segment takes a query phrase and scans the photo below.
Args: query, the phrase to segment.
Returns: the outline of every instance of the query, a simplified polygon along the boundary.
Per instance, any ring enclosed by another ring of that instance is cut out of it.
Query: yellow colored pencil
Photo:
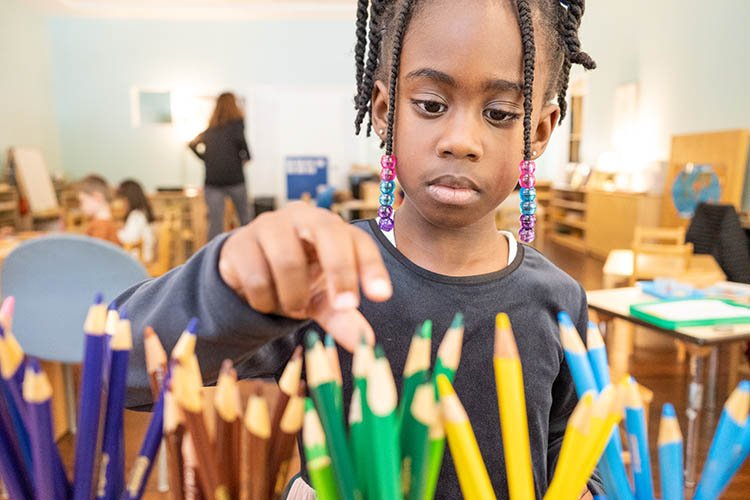
[[[523,380],[522,369],[516,344],[507,314],[501,313],[496,316],[496,327],[494,353],[494,367],[502,433],[503,444],[510,498],[514,500],[530,499],[534,498],[534,486]]]
[[[465,499],[472,500],[487,500],[496,498],[472,428],[465,410],[446,375],[440,374],[437,378],[440,401],[443,412],[445,431],[458,476],[461,490]]]

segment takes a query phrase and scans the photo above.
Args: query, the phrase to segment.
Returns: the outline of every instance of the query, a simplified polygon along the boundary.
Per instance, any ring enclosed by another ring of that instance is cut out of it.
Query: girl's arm
[[[262,314],[255,311],[223,282],[218,272],[218,258],[227,236],[217,238],[194,256],[184,265],[157,279],[145,281],[132,287],[116,299],[117,304],[125,307],[132,322],[134,337],[128,376],[127,406],[132,407],[150,405],[152,401],[143,348],[143,331],[146,326],[153,326],[168,353],[171,349],[192,317],[200,319],[196,351],[206,385],[216,381],[222,360],[229,358],[237,364],[247,360],[270,342],[293,334],[303,325],[304,321]],[[274,359],[272,345],[259,356],[259,370],[265,373],[274,373],[287,359]]]
[[[244,130],[244,122],[239,122],[237,127],[234,128],[235,132],[234,141],[238,149],[240,157],[244,162],[249,161],[253,158],[252,157],[251,153],[246,141]]]
[[[145,216],[140,210],[133,210],[128,216],[123,227],[117,232],[117,236],[120,242],[124,244],[135,244],[142,240],[145,228],[148,224]]]

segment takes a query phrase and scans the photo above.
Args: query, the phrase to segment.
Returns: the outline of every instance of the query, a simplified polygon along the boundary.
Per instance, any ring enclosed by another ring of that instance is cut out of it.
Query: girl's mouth
[[[431,180],[428,184],[427,191],[430,196],[438,202],[442,204],[453,205],[468,205],[478,200],[481,192],[475,182],[467,177],[451,175],[444,175]]]

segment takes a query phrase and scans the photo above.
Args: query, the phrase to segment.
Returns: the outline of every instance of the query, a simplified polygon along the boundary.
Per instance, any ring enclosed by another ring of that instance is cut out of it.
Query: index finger
[[[387,269],[385,265],[380,251],[373,239],[366,233],[362,230],[354,226],[350,226],[360,281],[365,295],[371,300],[378,302],[382,302],[388,300],[392,295],[392,283]]]

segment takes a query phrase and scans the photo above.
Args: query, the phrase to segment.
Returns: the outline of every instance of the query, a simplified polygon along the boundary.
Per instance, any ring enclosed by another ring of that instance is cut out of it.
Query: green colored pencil
[[[369,482],[371,462],[371,457],[369,453],[369,446],[370,432],[368,427],[370,418],[365,418],[370,412],[366,402],[367,388],[367,376],[373,362],[374,354],[371,347],[363,336],[353,355],[352,368],[354,387],[349,414],[349,425],[351,454],[354,458],[356,475],[359,487],[365,497],[369,499]]]
[[[353,464],[346,437],[343,420],[336,404],[336,381],[325,350],[316,332],[311,330],[306,333],[306,371],[309,388],[327,438],[334,473],[342,498],[346,500],[362,500],[362,495],[357,485]]]
[[[464,328],[463,314],[457,312],[439,347],[433,375],[433,382],[436,401],[439,397],[436,380],[438,375],[442,374],[446,376],[451,383],[454,381],[457,368],[460,360],[463,340]],[[445,437],[441,432],[442,436],[430,437],[430,442],[427,483],[425,499],[431,500],[434,496],[441,467],[445,446]]]
[[[402,477],[404,494],[406,499],[421,500],[425,497],[429,446],[429,431],[437,417],[437,408],[432,384],[427,373],[423,373],[422,382],[416,389],[412,403],[404,416],[401,432],[402,454]]]
[[[303,443],[308,473],[314,489],[319,500],[338,500],[339,496],[333,472],[331,458],[328,451],[325,437],[318,414],[311,399],[307,397],[303,430]]]
[[[367,378],[367,404],[372,416],[371,427],[371,444],[370,451],[373,463],[374,475],[373,479],[374,487],[369,498],[380,500],[399,500],[403,498],[400,477],[400,463],[399,440],[397,425],[397,392],[390,365],[380,345],[375,347],[375,358]]]
[[[343,383],[339,357],[337,347],[333,337],[329,334],[325,334],[324,339],[324,343],[326,354],[328,357],[336,385],[335,386],[336,405],[343,419],[343,396],[342,387]]]
[[[399,423],[402,427],[405,415],[410,408],[416,390],[430,369],[431,353],[432,323],[430,320],[426,320],[421,326],[417,328],[412,338],[403,373],[403,383],[399,413]],[[403,448],[403,436],[402,434],[401,443]]]

